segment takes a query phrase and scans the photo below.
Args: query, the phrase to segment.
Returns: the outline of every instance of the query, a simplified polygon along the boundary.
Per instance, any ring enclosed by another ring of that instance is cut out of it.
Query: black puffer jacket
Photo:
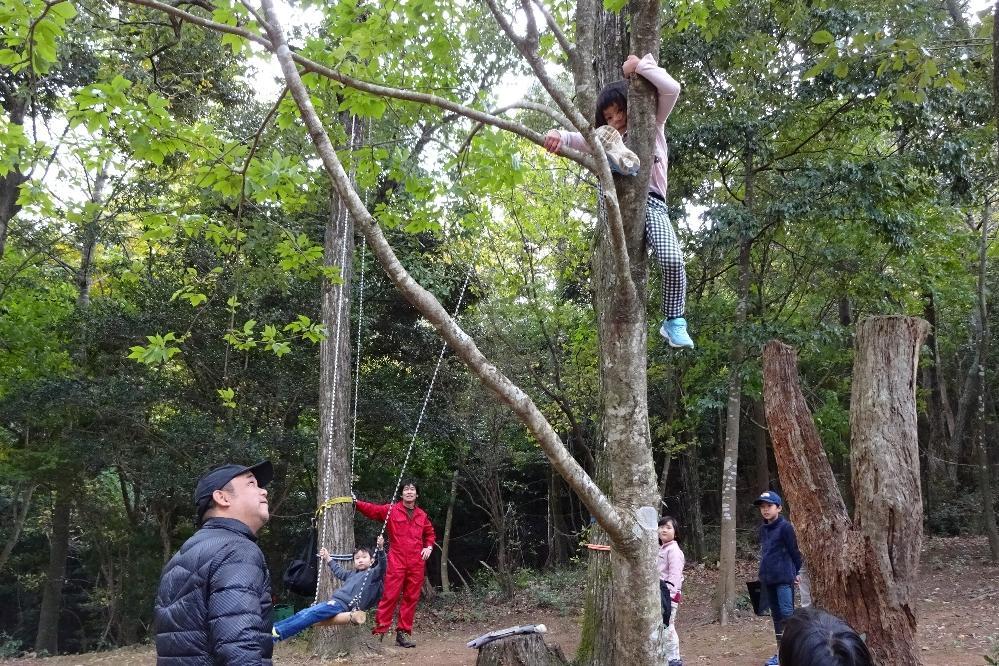
[[[210,518],[181,548],[167,564],[161,577],[154,612],[158,664],[182,666],[208,665],[270,665],[272,648],[271,591],[270,576],[262,553],[251,530],[242,522],[226,518]]]

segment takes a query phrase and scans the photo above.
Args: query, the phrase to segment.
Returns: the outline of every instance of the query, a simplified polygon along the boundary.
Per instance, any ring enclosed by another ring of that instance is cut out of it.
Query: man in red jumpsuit
[[[430,557],[435,540],[434,529],[426,512],[417,506],[418,488],[414,482],[408,481],[402,485],[401,501],[390,504],[377,504],[356,500],[357,510],[369,519],[383,521],[389,516],[386,528],[389,540],[388,561],[384,582],[384,590],[376,614],[373,634],[382,636],[389,631],[396,606],[401,601],[397,623],[396,643],[402,647],[411,648],[416,646],[410,639],[416,608],[425,576],[425,561]]]

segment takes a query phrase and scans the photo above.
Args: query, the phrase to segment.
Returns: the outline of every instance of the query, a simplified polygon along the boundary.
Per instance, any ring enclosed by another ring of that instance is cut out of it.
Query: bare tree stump
[[[487,644],[481,648],[475,666],[567,666],[568,662],[558,645],[548,646],[541,634],[520,634],[497,640]]]
[[[848,514],[799,383],[795,350],[775,340],[764,349],[764,394],[766,414],[785,497],[794,508],[794,521],[811,580],[814,603],[841,616],[863,634],[878,663],[905,666],[920,664],[915,644],[914,583],[918,567],[922,520],[916,423],[915,382],[919,349],[929,329],[925,321],[907,317],[874,317],[858,325],[851,406],[852,476],[856,507],[854,521]]]

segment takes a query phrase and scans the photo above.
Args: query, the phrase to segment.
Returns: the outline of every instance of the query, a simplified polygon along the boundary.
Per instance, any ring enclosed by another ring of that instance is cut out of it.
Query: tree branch
[[[612,538],[619,543],[628,543],[632,538],[624,518],[570,454],[542,413],[527,395],[486,359],[470,336],[461,329],[436,298],[413,279],[400,262],[358,195],[353,189],[311,101],[310,95],[301,80],[271,0],[261,0],[270,29],[270,36],[288,86],[297,104],[306,127],[333,185],[364,234],[369,246],[389,277],[400,291],[428,320],[473,373],[504,402],[508,405],[532,433],[554,466],[566,480]]]
[[[506,130],[538,145],[543,145],[544,137],[525,126],[455,102],[435,95],[390,87],[353,78],[292,51],[291,58],[306,71],[315,73],[357,90],[373,95],[433,106],[456,113],[464,117]],[[129,3],[157,10],[211,30],[235,35],[262,46],[269,51],[275,51],[271,41],[242,27],[222,24],[191,13],[157,0],[123,0]],[[565,150],[560,154],[593,171],[594,160],[592,156],[573,150]]]

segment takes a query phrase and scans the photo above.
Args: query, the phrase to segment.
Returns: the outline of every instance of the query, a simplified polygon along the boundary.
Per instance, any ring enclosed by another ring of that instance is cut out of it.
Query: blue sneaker
[[[676,348],[694,348],[694,343],[688,333],[686,320],[682,317],[675,317],[677,318],[667,319],[662,322],[659,332],[671,347]]]
[[[779,666],[779,664],[778,655],[775,655],[771,658],[766,662],[765,662],[764,666]]]
[[[620,133],[610,125],[604,125],[595,129],[595,133],[606,153],[611,170],[616,173],[628,176],[636,176],[640,168],[640,160],[634,152],[627,148]]]

